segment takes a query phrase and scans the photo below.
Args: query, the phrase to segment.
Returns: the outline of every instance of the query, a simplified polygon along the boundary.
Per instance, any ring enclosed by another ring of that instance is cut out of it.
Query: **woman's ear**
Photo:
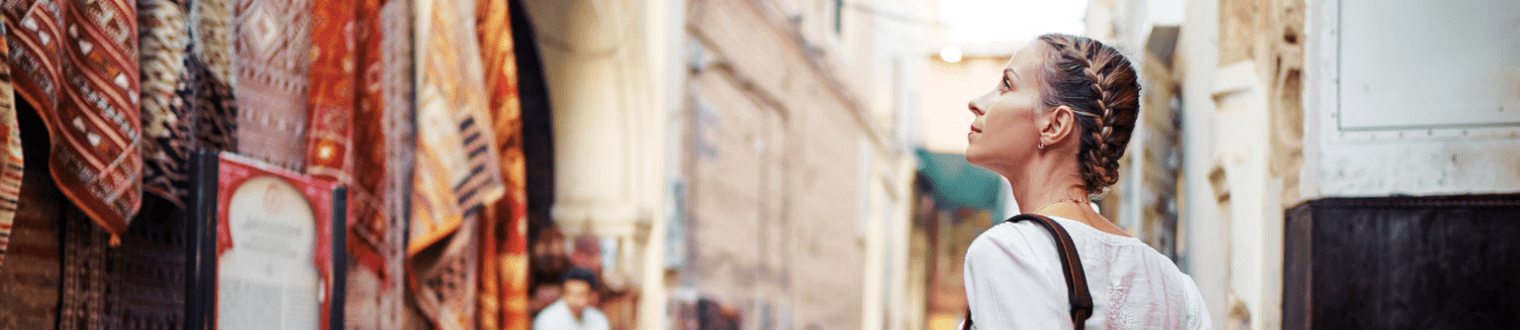
[[[1060,144],[1069,137],[1073,135],[1076,123],[1075,118],[1076,114],[1069,106],[1061,105],[1051,110],[1037,122],[1038,127],[1040,134],[1040,141],[1046,146],[1050,146]]]

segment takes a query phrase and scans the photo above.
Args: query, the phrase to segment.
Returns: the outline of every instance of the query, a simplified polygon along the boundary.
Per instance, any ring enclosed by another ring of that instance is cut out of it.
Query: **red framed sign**
[[[201,274],[209,309],[209,319],[203,323],[207,328],[223,330],[252,329],[342,329],[343,286],[345,270],[344,235],[345,190],[335,181],[307,176],[252,159],[222,152],[215,159],[215,220],[205,232],[215,235],[204,240],[203,254],[215,254],[199,258],[206,264]]]

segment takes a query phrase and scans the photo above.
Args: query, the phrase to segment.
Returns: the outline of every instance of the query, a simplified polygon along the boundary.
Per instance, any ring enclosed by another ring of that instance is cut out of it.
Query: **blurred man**
[[[600,239],[596,236],[589,233],[583,233],[575,237],[573,253],[568,257],[572,267],[578,267],[586,269],[597,275],[602,275],[602,251],[600,245]]]
[[[590,305],[597,285],[597,278],[591,271],[579,267],[575,267],[566,272],[562,283],[563,293],[559,300],[542,311],[536,318],[533,325],[533,329],[538,330],[609,330],[609,323],[602,313]]]
[[[532,279],[529,310],[531,315],[536,315],[553,303],[558,301],[562,293],[562,284],[565,273],[571,266],[566,250],[565,238],[555,225],[551,224],[539,232],[530,247]]]

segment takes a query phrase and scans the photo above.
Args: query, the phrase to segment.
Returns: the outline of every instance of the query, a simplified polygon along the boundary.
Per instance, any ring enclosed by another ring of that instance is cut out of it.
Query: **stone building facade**
[[[568,235],[591,234],[601,238],[611,271],[639,293],[638,329],[688,328],[732,324],[755,329],[902,329],[907,308],[903,302],[910,203],[906,201],[913,171],[909,133],[914,65],[919,62],[913,14],[930,2],[794,0],[726,1],[529,1],[525,1],[537,29],[554,116],[556,193],[553,220]]]
[[[1515,4],[1493,1],[1434,8],[1417,1],[1186,0],[1091,1],[1088,33],[1114,43],[1144,63],[1143,117],[1119,192],[1121,225],[1137,226],[1136,235],[1162,250],[1175,249],[1178,264],[1195,279],[1206,299],[1217,328],[1397,327],[1421,320],[1484,319],[1485,308],[1453,312],[1421,307],[1401,297],[1405,289],[1387,289],[1355,298],[1327,296],[1337,288],[1438,287],[1446,304],[1467,302],[1472,283],[1496,284],[1485,267],[1453,269],[1436,260],[1467,260],[1439,254],[1472,244],[1503,251],[1508,246],[1485,232],[1508,232],[1514,223],[1489,223],[1478,215],[1512,210],[1520,182],[1514,155],[1518,116],[1505,110],[1520,105],[1513,71],[1520,59],[1500,23],[1514,18]],[[1175,187],[1175,219],[1153,209],[1159,187]],[[1481,222],[1482,232],[1462,232],[1463,244],[1435,238]],[[1514,261],[1475,252],[1479,264],[1508,268]],[[1178,152],[1176,168],[1156,158],[1154,150]],[[1337,270],[1350,261],[1377,271],[1366,274]],[[1453,35],[1497,41],[1480,47],[1467,46]],[[1459,323],[1458,327],[1503,325],[1507,318],[1489,319],[1483,323]],[[1467,278],[1456,282],[1429,282],[1430,276]],[[1341,217],[1323,218],[1327,209],[1339,210]],[[1176,220],[1176,226],[1153,226]],[[1176,140],[1155,138],[1175,134]]]
[[[690,50],[682,176],[684,185],[686,262],[679,275],[677,288],[736,307],[743,315],[746,328],[856,328],[865,329],[902,328],[901,287],[902,273],[908,210],[906,195],[912,168],[896,118],[905,108],[896,102],[904,90],[879,90],[908,86],[902,83],[876,84],[906,78],[875,57],[893,59],[892,51],[877,49],[887,42],[873,37],[874,16],[830,1],[694,1],[688,14]]]

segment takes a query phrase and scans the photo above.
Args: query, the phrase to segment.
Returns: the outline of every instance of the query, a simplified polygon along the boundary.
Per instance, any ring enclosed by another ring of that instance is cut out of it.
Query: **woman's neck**
[[[1025,171],[998,171],[1009,181],[1010,187],[1021,212],[1031,213],[1045,206],[1060,202],[1067,202],[1076,201],[1084,204],[1089,200],[1086,192],[1081,183],[1079,174],[1071,171],[1062,171],[1052,166],[1033,166]]]
[[[1094,228],[1107,233],[1124,236],[1130,236],[1090,207],[1088,195],[1075,173],[1063,173],[1057,169],[1052,171],[1025,171],[1023,175],[1004,175],[1009,181],[1011,189],[1021,212],[1060,217],[1085,223]]]

